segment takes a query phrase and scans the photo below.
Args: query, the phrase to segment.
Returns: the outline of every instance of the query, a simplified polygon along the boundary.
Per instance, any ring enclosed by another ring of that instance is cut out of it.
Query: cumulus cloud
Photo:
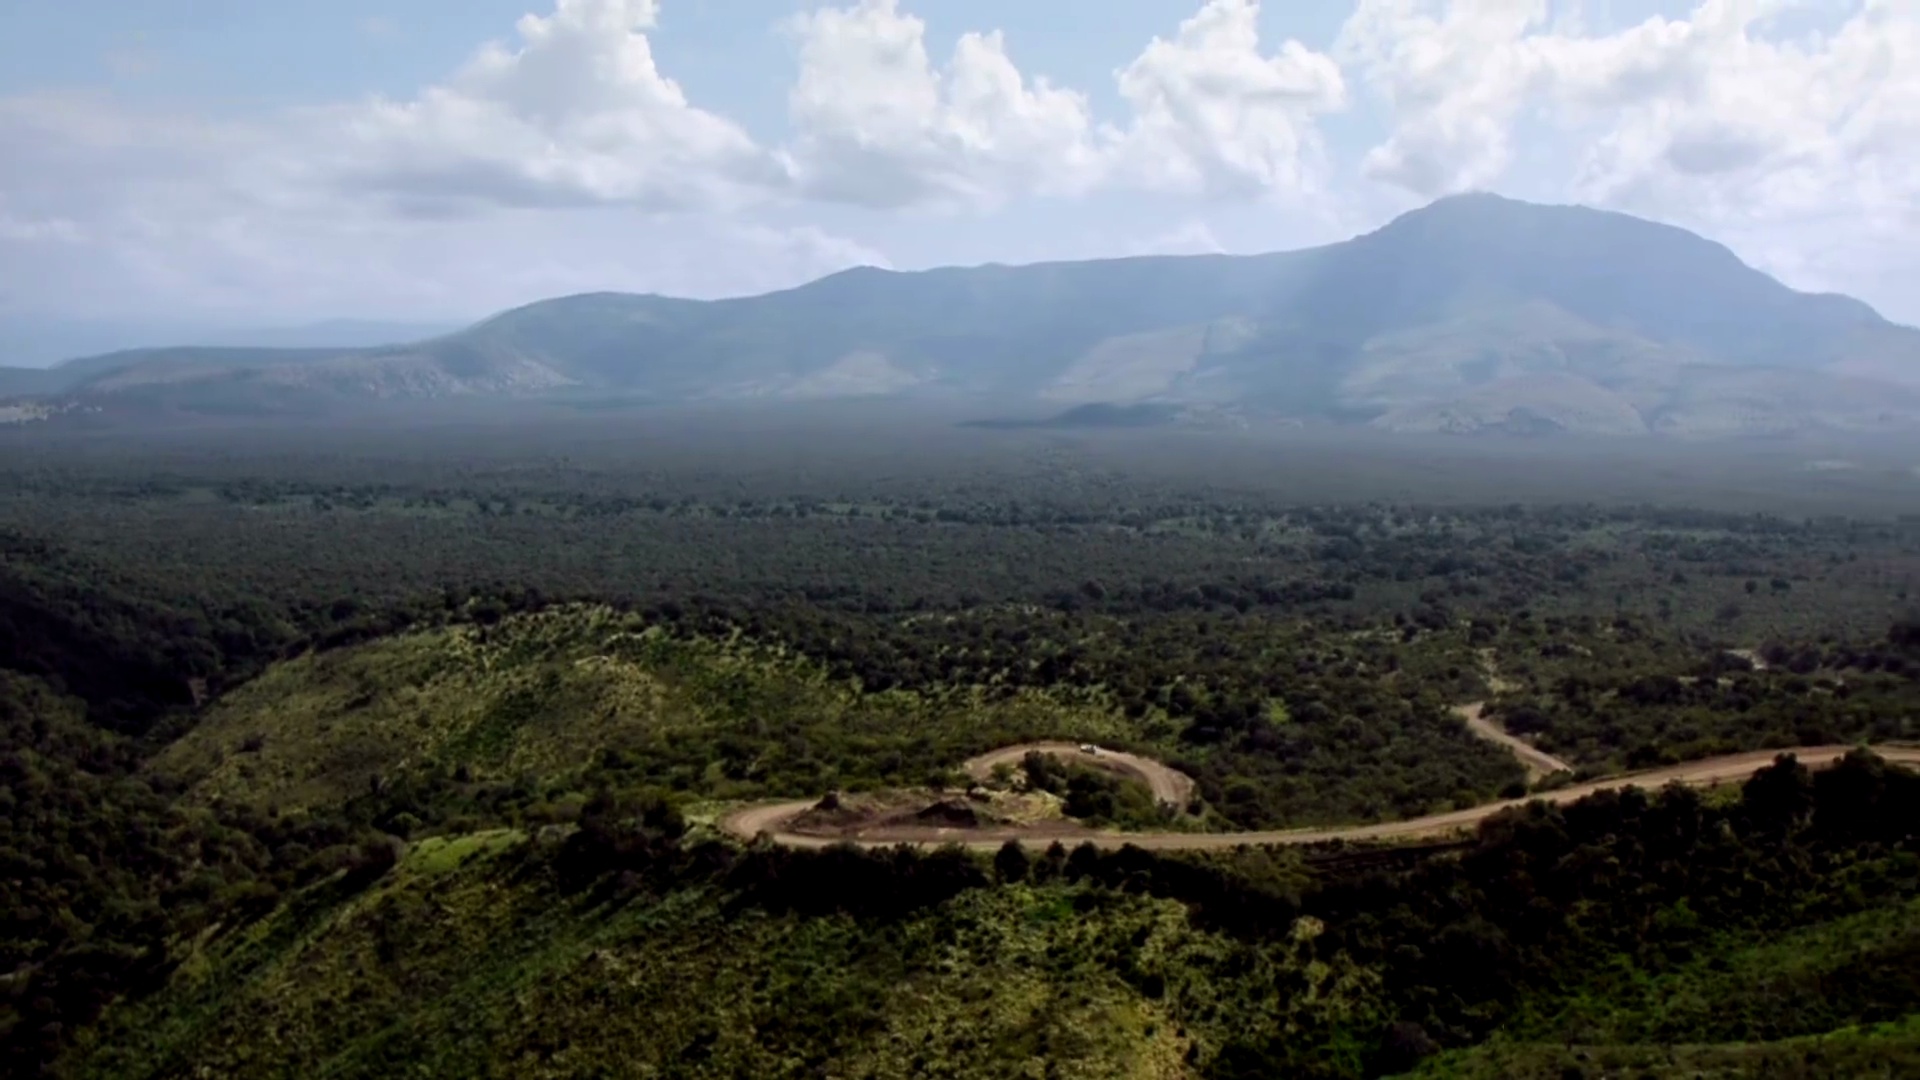
[[[1114,76],[1130,114],[1116,123],[1095,123],[1086,95],[1021,71],[999,31],[964,33],[943,66],[929,60],[923,22],[889,0],[821,8],[791,20],[801,67],[790,94],[791,130],[777,150],[761,145],[736,122],[699,106],[657,65],[649,35],[660,18],[656,0],[555,0],[550,12],[521,17],[511,42],[483,44],[459,69],[404,100],[375,99],[286,112],[243,124],[151,115],[105,99],[0,101],[0,135],[10,152],[9,195],[122,205],[169,199],[292,213],[338,214],[342,206],[426,219],[468,217],[496,210],[619,206],[666,213],[729,211],[795,198],[886,208],[923,204],[987,207],[1026,196],[1078,195],[1105,184],[1230,198],[1309,188],[1321,164],[1315,116],[1342,104],[1345,87],[1334,61],[1293,41],[1262,54],[1253,0],[1210,0],[1170,38],[1153,40]]]
[[[1085,95],[1022,76],[999,32],[964,34],[944,70],[929,61],[922,21],[900,10],[896,0],[863,0],[851,8],[826,8],[793,20],[801,42],[801,76],[789,99],[797,138],[787,157],[803,191],[816,197],[889,207],[925,202],[990,205],[1021,194],[1079,194],[1102,184],[1234,199],[1310,190],[1323,163],[1315,117],[1343,106],[1346,87],[1333,59],[1290,40],[1269,56],[1260,53],[1256,0],[1209,0],[1168,39],[1155,38],[1114,77],[1131,114],[1120,123],[1094,123]]]
[[[1255,0],[1209,0],[1198,13],[1183,22],[1173,39],[1155,38],[1136,59],[1117,73],[1119,91],[1134,112],[1129,129],[1111,138],[1118,181],[1145,187],[1217,197],[1247,197],[1276,192],[1301,192],[1316,188],[1323,159],[1316,117],[1344,107],[1347,92],[1340,68],[1332,58],[1289,39],[1272,55],[1261,54],[1257,24],[1259,5]]]
[[[460,67],[416,93],[229,119],[166,111],[99,94],[0,97],[0,273],[21,283],[16,300],[79,312],[105,295],[155,308],[432,312],[579,288],[644,287],[704,296],[777,287],[850,264],[887,262],[884,253],[811,228],[766,223],[803,217],[808,202],[892,209],[921,205],[983,209],[1032,196],[1072,196],[1117,186],[1235,198],[1308,187],[1318,166],[1314,116],[1339,104],[1345,90],[1332,61],[1291,41],[1263,54],[1251,0],[1214,0],[1114,73],[1127,115],[1096,123],[1086,95],[1021,70],[1005,37],[990,28],[962,35],[942,65],[928,57],[924,24],[894,0],[847,0],[790,21],[801,67],[790,94],[791,131],[764,146],[735,122],[691,100],[657,62],[650,37],[661,15],[656,0],[553,0],[551,8],[519,19],[509,40],[479,46]]]
[[[1315,118],[1344,105],[1345,85],[1334,59],[1291,40],[1263,55],[1257,32],[1258,0],[1209,0],[1168,39],[1156,38],[1114,76],[1130,114],[1120,123],[1095,123],[1086,94],[1022,72],[999,30],[962,33],[943,66],[928,56],[924,23],[893,0],[862,0],[796,15],[786,24],[799,48],[799,74],[789,93],[790,132],[777,151],[764,148],[732,121],[696,106],[656,65],[647,33],[659,19],[656,0],[557,0],[551,15],[522,17],[515,46],[487,45],[454,75],[405,102],[378,101],[329,111],[315,121],[334,128],[332,178],[381,195],[405,212],[436,216],[490,206],[526,207],[619,204],[666,210],[739,206],[784,196],[889,209],[918,205],[989,207],[1025,196],[1073,196],[1107,184],[1231,199],[1312,189],[1324,165]]]
[[[925,46],[923,21],[900,10],[895,0],[863,0],[854,7],[822,9],[795,17],[789,25],[800,43],[800,73],[788,99],[795,137],[784,156],[801,192],[811,197],[888,208],[920,203],[989,204],[1023,194],[1073,194],[1084,190],[1097,179],[1099,165],[1086,97],[1038,78],[1028,80],[1015,65],[999,32],[963,34],[944,69],[935,70]]]
[[[504,208],[557,208],[613,205],[665,213],[736,208],[786,184],[780,164],[732,121],[696,107],[656,65],[645,31],[657,21],[655,0],[557,0],[551,13],[520,18],[515,44],[486,43],[447,78],[402,101],[379,99],[289,111],[237,123],[158,113],[104,97],[34,96],[0,99],[0,139],[11,167],[3,182],[10,197],[122,204],[159,196],[295,210],[317,207],[447,218]]]
[[[103,96],[39,95],[0,99],[0,271],[14,307],[82,314],[108,306],[150,313],[244,313],[245,319],[341,313],[458,317],[552,293],[608,288],[709,296],[784,287],[849,265],[886,262],[884,254],[809,226],[774,224],[737,213],[787,186],[785,170],[732,122],[697,107],[656,67],[645,32],[657,18],[653,0],[559,0],[549,14],[520,19],[515,43],[485,45],[449,77],[408,100],[346,103],[235,120],[169,112]]]
[[[1532,113],[1569,137],[1577,169],[1568,179],[1570,195],[1602,201],[1739,205],[1764,213],[1832,206],[1835,193],[1913,195],[1920,137],[1920,6],[1909,0],[1862,0],[1832,32],[1777,33],[1776,17],[1794,5],[1778,0],[1704,0],[1684,19],[1653,18],[1610,32],[1589,32],[1555,18],[1546,0],[1362,0],[1342,31],[1337,51],[1391,108],[1394,131],[1365,157],[1367,173],[1426,197],[1483,185],[1501,177],[1511,162],[1510,139],[1523,113]]]
[[[480,220],[279,215],[268,218],[204,214],[188,219],[141,215],[97,217],[80,227],[42,219],[19,229],[0,215],[0,278],[8,281],[7,304],[17,309],[82,317],[113,314],[224,319],[255,324],[345,314],[403,319],[461,319],[545,297],[601,289],[713,298],[789,287],[853,265],[888,265],[885,253],[809,225],[739,221],[710,215],[648,216],[613,206],[556,213],[534,210],[502,211]]]
[[[1257,0],[1190,0],[1192,15],[1113,61],[1114,115],[1096,116],[1092,98],[1021,66],[1019,40],[982,26],[934,58],[912,0],[831,0],[784,24],[798,56],[785,132],[754,134],[685,93],[653,51],[658,0],[555,0],[418,93],[235,119],[172,113],[103,96],[31,95],[0,99],[0,274],[15,292],[75,310],[103,292],[197,305],[242,306],[267,294],[316,310],[433,310],[580,288],[633,287],[707,295],[776,287],[856,262],[885,263],[884,253],[796,223],[834,203],[887,212],[925,206],[991,211],[1035,196],[1069,198],[1108,192],[1166,211],[1163,226],[1202,212],[1217,223],[1283,199],[1300,219],[1478,187],[1611,206],[1706,230],[1797,283],[1873,294],[1872,283],[1920,281],[1912,240],[1920,225],[1920,0],[1715,0],[1627,25],[1589,25],[1575,0],[1360,0],[1325,51],[1291,40],[1261,42]],[[1360,97],[1387,129],[1366,149],[1336,157],[1322,131]],[[1210,250],[1218,240],[1199,228],[1153,240],[1168,249]],[[885,229],[882,216],[841,215]],[[1377,182],[1336,187],[1343,174]]]
[[[283,130],[126,109],[106,99],[43,97],[0,102],[0,155],[11,167],[0,175],[0,270],[10,308],[68,315],[199,316],[247,321],[352,315],[456,319],[550,295],[606,288],[710,297],[786,287],[853,264],[885,264],[885,254],[814,227],[708,213],[663,214],[616,203],[566,208],[495,206],[483,213],[453,206],[437,214],[395,213],[391,204],[338,190],[326,154],[302,154],[301,139],[325,128]]]
[[[1387,108],[1392,130],[1361,162],[1364,174],[1424,198],[1509,180],[1517,129],[1555,148],[1566,172],[1530,180],[1561,198],[1625,209],[1707,229],[1812,287],[1865,277],[1865,267],[1902,261],[1887,244],[1909,247],[1920,190],[1920,5],[1913,0],[1847,0],[1839,4],[1765,0],[1702,0],[1680,17],[1655,16],[1631,25],[1596,29],[1581,24],[1579,7],[1536,0],[1360,0],[1334,50]]]
[[[518,46],[487,44],[449,79],[404,102],[379,101],[335,113],[346,138],[336,163],[347,181],[392,197],[401,207],[431,213],[468,205],[553,206],[616,203],[670,211],[726,205],[744,193],[782,183],[780,166],[734,122],[690,104],[679,85],[659,72],[645,31],[656,25],[656,0],[557,0],[550,16],[524,15],[517,24]]]
[[[1577,196],[1649,208],[1683,206],[1721,218],[1820,215],[1845,207],[1864,214],[1885,214],[1920,198],[1920,123],[1913,118],[1920,103],[1920,7],[1907,0],[1866,0],[1832,33],[1780,38],[1768,34],[1768,5],[1710,0],[1679,24],[1655,20],[1607,39],[1549,41],[1545,48],[1570,127],[1600,134],[1588,144],[1572,189]],[[1658,57],[1665,79],[1645,78],[1645,57]]]

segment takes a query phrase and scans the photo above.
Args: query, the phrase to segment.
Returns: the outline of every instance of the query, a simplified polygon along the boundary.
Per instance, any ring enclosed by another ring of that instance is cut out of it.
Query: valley
[[[1614,1061],[1659,1075],[1773,1075],[1780,1061],[1898,1071],[1913,1055],[1915,854],[1920,492],[1890,469],[1805,468],[1795,461],[1873,460],[1864,447],[1662,456],[1180,436],[1154,427],[1090,434],[948,427],[935,437],[899,418],[839,409],[760,428],[667,412],[642,432],[615,415],[532,429],[515,422],[33,434],[0,477],[0,767],[7,771],[3,1034],[9,1056],[58,1077],[513,1075],[1002,1076],[1052,1060],[1083,1076],[1549,1076]]]
[[[210,0],[0,4],[0,1080],[1909,1080],[1920,1076],[1920,0],[1137,0],[545,0],[277,5]]]

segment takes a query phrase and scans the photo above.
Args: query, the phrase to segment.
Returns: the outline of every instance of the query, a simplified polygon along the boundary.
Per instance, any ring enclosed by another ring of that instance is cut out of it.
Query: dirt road
[[[1559,771],[1574,772],[1573,766],[1508,732],[1498,724],[1484,716],[1485,703],[1476,702],[1454,707],[1454,712],[1461,717],[1473,734],[1508,750],[1518,759],[1527,773],[1529,781],[1535,781]]]
[[[1195,784],[1191,778],[1157,761],[1121,751],[1099,748],[1092,753],[1081,750],[1079,744],[1063,742],[1038,742],[999,749],[965,761],[962,768],[974,781],[990,780],[995,766],[1006,765],[1017,769],[1027,752],[1037,752],[1072,762],[1126,775],[1145,782],[1158,802],[1183,810],[1192,797]]]
[[[790,820],[814,804],[814,799],[746,807],[722,817],[721,828],[748,841],[765,832],[778,844],[816,849],[847,841],[863,847],[884,847],[902,843],[928,845],[955,843],[976,850],[995,850],[1010,839],[1042,847],[1060,838],[1070,846],[1085,841],[1110,850],[1130,845],[1152,850],[1222,850],[1244,845],[1265,846],[1432,837],[1470,830],[1485,818],[1536,799],[1561,805],[1599,792],[1630,787],[1656,789],[1672,783],[1703,787],[1744,779],[1771,763],[1777,754],[1790,751],[1808,768],[1830,767],[1853,748],[1842,745],[1747,752],[1614,777],[1523,798],[1409,820],[1359,826],[1232,833],[1089,832],[1083,837],[1036,836],[1011,826],[970,829],[900,826],[871,829],[854,838],[811,836],[783,831]],[[1878,746],[1871,749],[1889,762],[1920,767],[1920,746]],[[1056,744],[1010,747],[973,761],[1016,761],[1029,750]]]

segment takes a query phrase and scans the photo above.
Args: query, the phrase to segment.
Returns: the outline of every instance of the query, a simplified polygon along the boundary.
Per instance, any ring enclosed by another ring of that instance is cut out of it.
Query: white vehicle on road
[[[1078,749],[1081,753],[1089,755],[1097,755],[1099,752],[1099,747],[1090,743],[1084,743],[1079,745]]]

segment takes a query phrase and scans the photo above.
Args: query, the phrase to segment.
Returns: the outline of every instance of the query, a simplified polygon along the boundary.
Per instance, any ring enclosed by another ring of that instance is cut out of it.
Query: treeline
[[[1370,622],[1386,616],[1463,617],[1529,606],[1544,614],[1622,610],[1680,631],[1763,639],[1785,630],[1806,641],[1827,630],[1857,636],[1863,611],[1883,620],[1886,593],[1909,589],[1920,570],[1920,523],[1731,514],[1653,506],[1494,506],[1309,500],[1275,490],[1025,463],[1023,470],[971,475],[921,460],[880,473],[795,472],[778,461],[577,461],[539,456],[484,466],[411,458],[376,465],[336,451],[187,459],[170,468],[112,455],[19,470],[0,480],[0,526],[55,539],[134,577],[168,579],[209,605],[272,604],[277,610],[351,603],[379,610],[448,588],[465,593],[500,581],[554,595],[640,603],[706,594],[741,603],[806,605],[873,619],[1011,603],[1130,618],[1227,612]]]
[[[171,970],[183,942],[216,925],[235,927],[271,910],[286,893],[343,870],[377,870],[393,863],[392,837],[344,818],[261,819],[190,809],[140,770],[141,756],[132,740],[89,723],[86,701],[56,693],[41,681],[0,670],[0,969],[7,977],[0,999],[0,1053],[32,1076],[32,1062],[45,1063],[111,999],[155,990]]]
[[[138,736],[199,705],[272,662],[304,649],[341,647],[419,625],[432,625],[452,619],[496,620],[509,612],[535,610],[548,602],[539,592],[503,582],[477,582],[465,588],[442,587],[377,604],[345,596],[325,601],[236,596],[227,591],[199,592],[190,576],[182,579],[147,566],[132,574],[111,560],[85,556],[68,547],[12,530],[0,529],[0,668],[43,681],[57,694],[69,694],[84,702],[89,723],[106,730]]]
[[[379,874],[400,838],[527,819],[548,799],[537,777],[478,784],[453,773],[399,777],[299,824],[222,808],[193,811],[141,769],[150,752],[194,723],[199,705],[293,652],[344,647],[410,627],[465,620],[487,625],[567,599],[614,602],[686,638],[734,636],[797,652],[869,692],[1049,692],[1152,725],[1211,806],[1239,826],[1404,817],[1488,798],[1520,779],[1512,760],[1469,736],[1445,710],[1488,691],[1477,650],[1527,657],[1529,690],[1501,699],[1508,723],[1586,761],[1640,763],[1736,746],[1908,735],[1917,624],[1883,627],[1920,568],[1920,521],[1801,520],[1643,507],[1473,507],[1304,500],[1281,493],[1029,463],[1005,475],[913,470],[882,460],[866,474],[802,477],[752,466],[488,456],[373,462],[332,452],[218,455],[163,467],[122,452],[41,457],[0,474],[0,799],[0,902],[7,914],[0,1038],[11,1060],[43,1060],[115,994],[153,984],[184,936],[240,921],[332,873]],[[717,761],[730,770],[760,757],[774,737],[743,730],[676,756],[605,762],[578,779],[624,791]],[[760,853],[738,893],[825,911],[842,901],[786,853]],[[605,810],[575,834],[614,845],[575,851],[587,877],[631,839],[610,840],[625,811]],[[1767,672],[1701,666],[1730,646],[1767,643]],[[1224,889],[1196,911],[1274,910],[1264,892]],[[925,897],[980,880],[953,862],[927,876]],[[1084,880],[1111,857],[1062,853],[1059,880]],[[1455,1039],[1464,1022],[1434,1014],[1434,1039]],[[649,843],[682,850],[667,818]]]
[[[127,576],[52,545],[0,531],[0,975],[0,1052],[13,1062],[45,1062],[113,998],[150,989],[166,976],[181,941],[215,924],[243,922],[272,908],[284,893],[344,869],[391,865],[393,837],[379,827],[398,817],[393,798],[360,802],[299,822],[193,809],[141,768],[151,750],[194,720],[196,705],[292,650],[349,642],[421,621],[468,615],[467,600],[449,596],[371,614],[352,606],[277,611],[267,604],[208,605],[191,594]],[[539,599],[506,590],[476,608],[501,612]]]
[[[1795,645],[1771,644],[1759,650],[1760,664],[1724,652],[1705,656],[1683,669],[1650,672],[1586,665],[1539,681],[1538,685],[1500,695],[1489,709],[1510,732],[1535,738],[1544,748],[1591,769],[1648,767],[1759,746],[1774,747],[1911,740],[1920,734],[1911,707],[1920,684],[1920,651],[1911,620],[1899,620],[1881,641]]]
[[[1085,693],[1134,718],[1163,717],[1187,748],[1172,763],[1197,778],[1203,799],[1238,827],[1404,817],[1482,801],[1515,785],[1518,768],[1445,716],[1445,706],[1482,691],[1470,647],[1531,648],[1565,671],[1549,696],[1508,708],[1507,723],[1583,760],[1637,765],[1768,742],[1782,744],[1909,736],[1911,623],[1901,623],[1879,643],[1817,644],[1820,666],[1849,672],[1844,678],[1730,670],[1731,682],[1635,672],[1666,647],[1653,624],[1628,618],[1476,616],[1465,625],[1427,601],[1383,626],[1282,623],[1258,611],[1188,611],[1135,620],[1102,613],[987,605],[929,618],[894,619],[692,590],[636,602],[650,620],[685,635],[748,638],[794,649],[867,688],[933,693],[978,685]],[[272,903],[287,890],[347,865],[378,866],[390,838],[526,819],[548,796],[526,781],[474,785],[453,774],[404,776],[302,825],[183,810],[139,770],[147,749],[192,720],[194,703],[295,649],[340,647],[415,625],[470,619],[485,625],[554,600],[534,588],[486,583],[464,590],[445,585],[398,604],[359,600],[211,603],[182,587],[122,574],[97,560],[13,534],[0,567],[0,627],[9,669],[5,762],[14,818],[2,855],[13,869],[1,897],[15,912],[7,1039],[56,1046],[121,987],[144,985],[180,933]],[[678,760],[596,766],[581,782],[659,782],[661,773],[699,765]],[[727,760],[756,758],[753,740],[730,736],[710,752]]]

